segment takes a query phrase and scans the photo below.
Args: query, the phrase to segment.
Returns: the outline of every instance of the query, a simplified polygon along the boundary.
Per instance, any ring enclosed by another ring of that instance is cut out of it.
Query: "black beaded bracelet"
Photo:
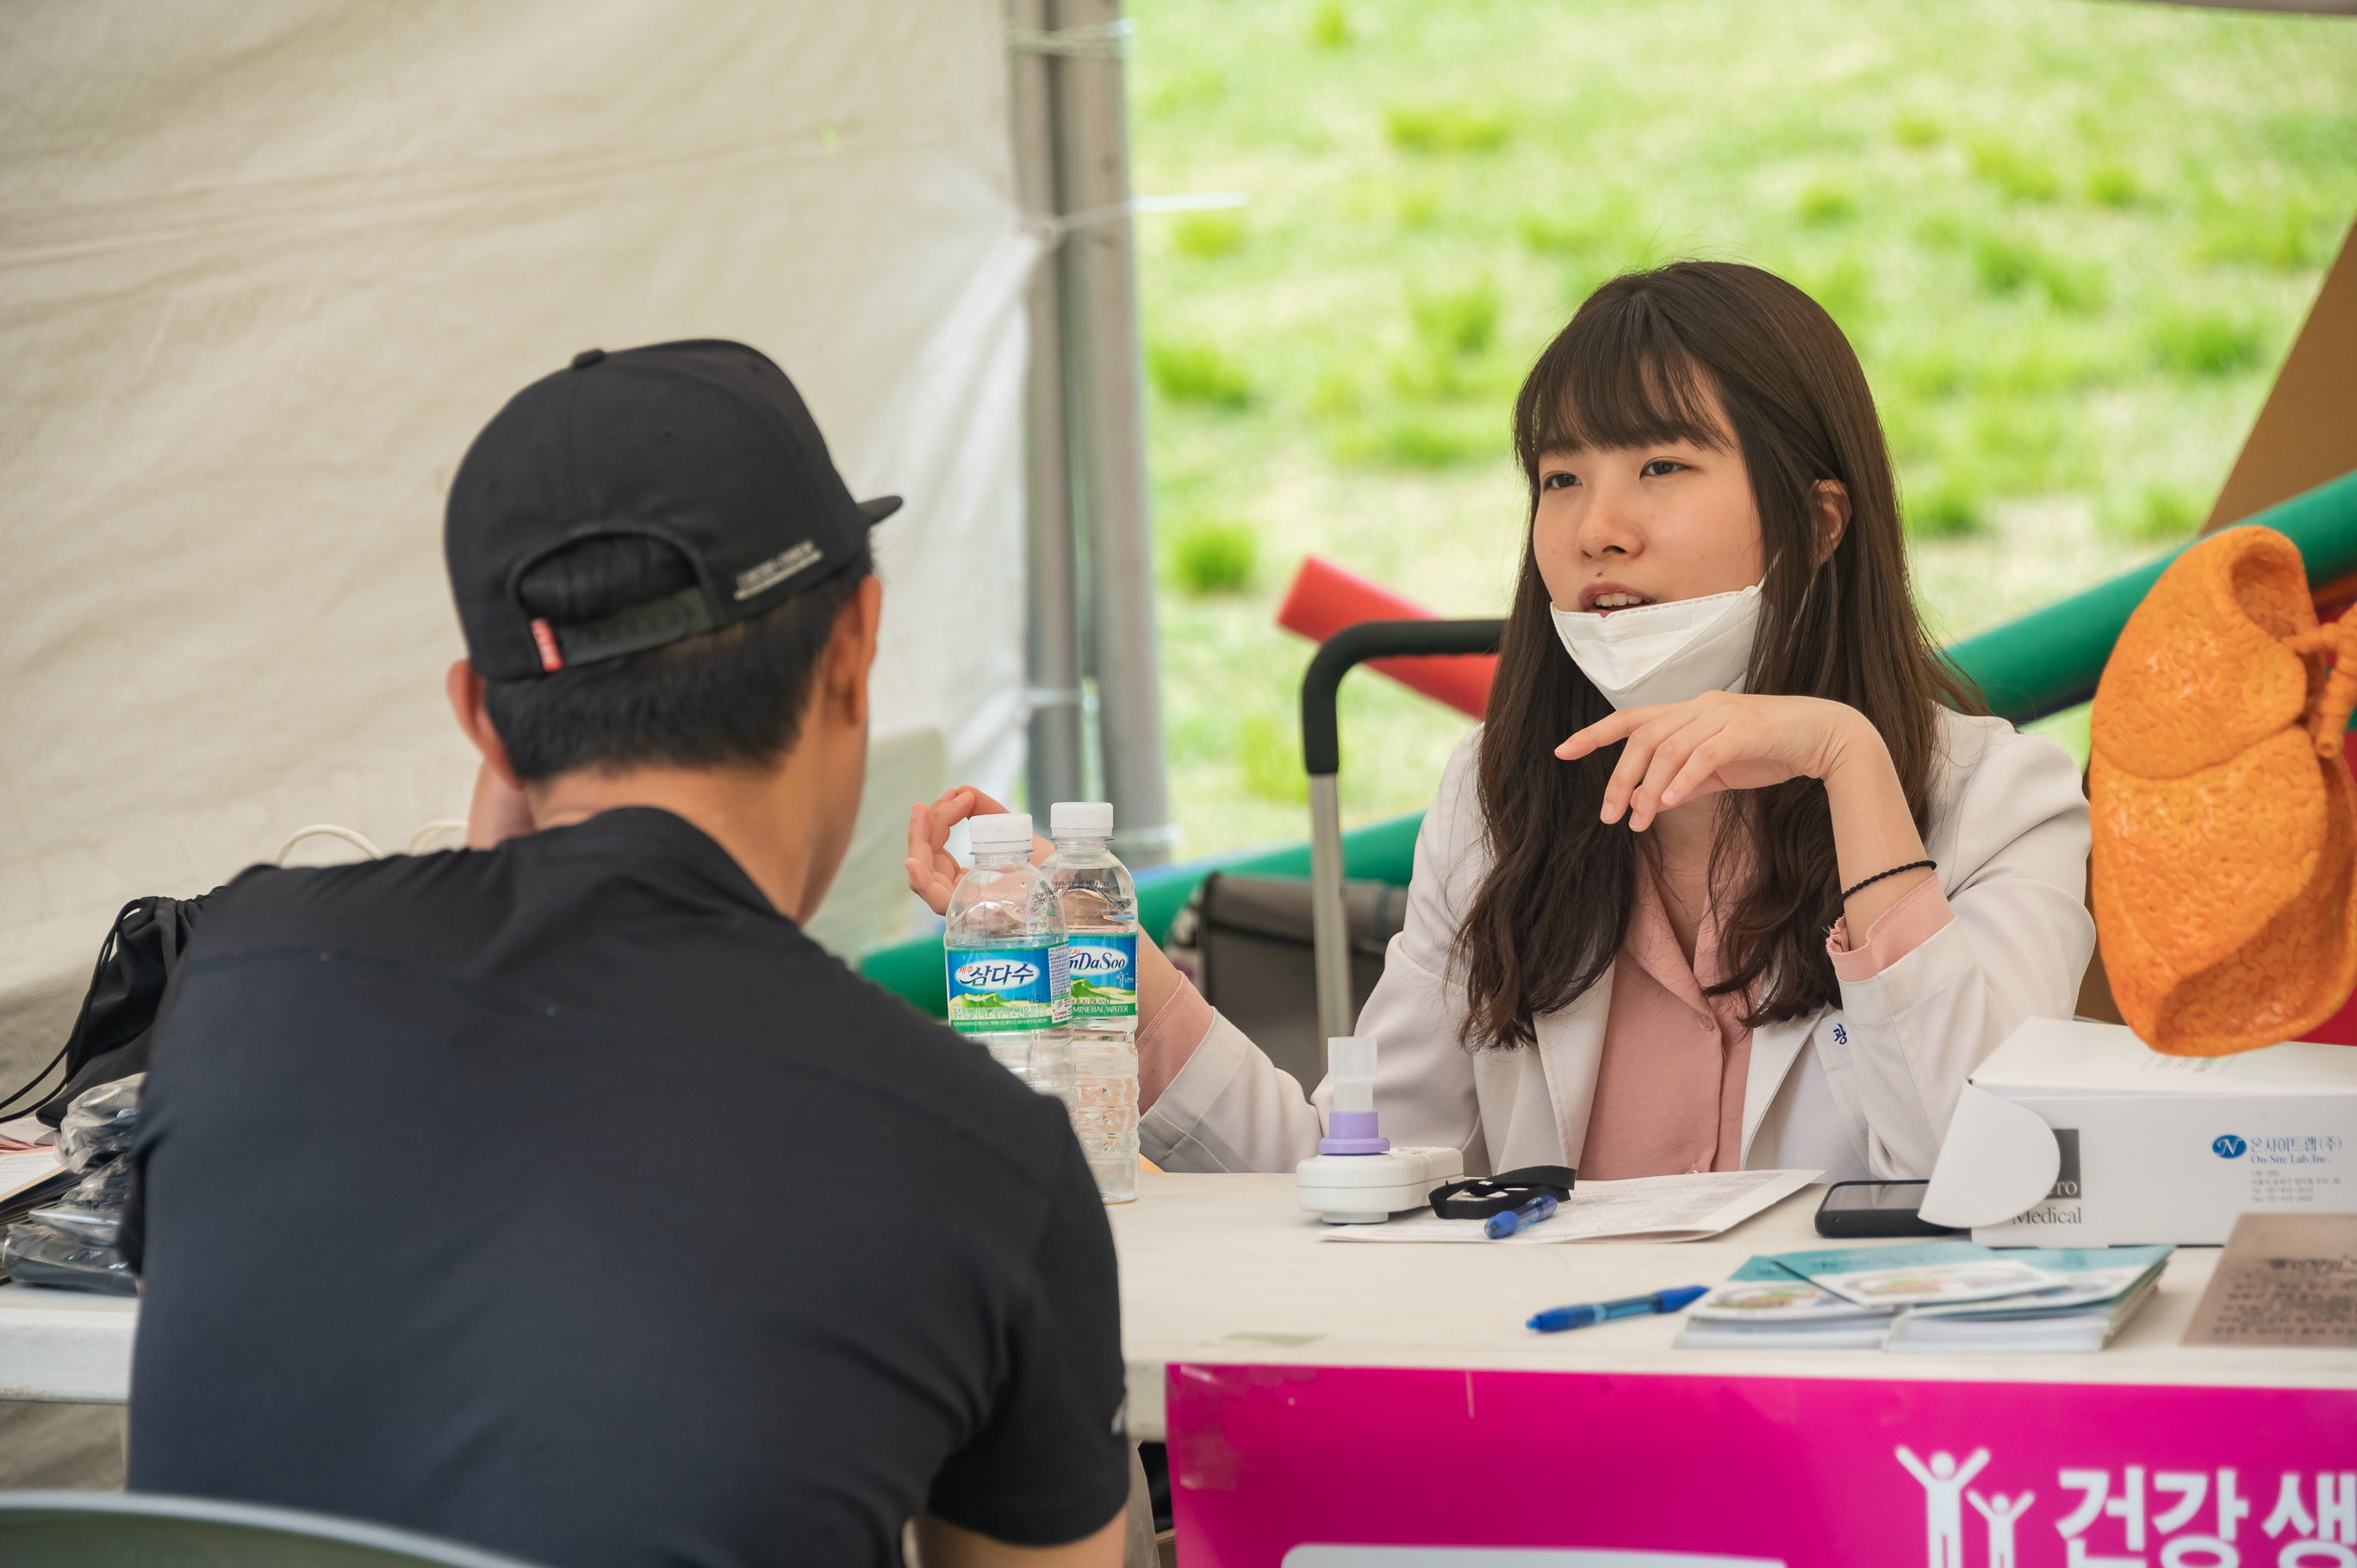
[[[1866,878],[1845,890],[1841,897],[1844,903],[1858,892],[1870,885],[1900,874],[1916,869],[1937,869],[1937,861],[1925,859],[1894,867]]]

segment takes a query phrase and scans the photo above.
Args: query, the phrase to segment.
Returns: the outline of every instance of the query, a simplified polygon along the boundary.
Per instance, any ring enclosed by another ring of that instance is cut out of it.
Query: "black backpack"
[[[60,1052],[21,1089],[0,1102],[0,1115],[32,1093],[62,1059],[66,1081],[33,1112],[45,1123],[57,1127],[72,1098],[89,1088],[144,1071],[149,1064],[157,1013],[169,983],[182,962],[193,928],[210,894],[184,899],[156,896],[135,899],[124,906],[103,944],[75,1026]]]

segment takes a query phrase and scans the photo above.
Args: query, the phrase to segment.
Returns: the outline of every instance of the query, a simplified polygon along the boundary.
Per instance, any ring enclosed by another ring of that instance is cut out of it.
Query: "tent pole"
[[[1027,804],[1043,826],[1050,803],[1084,797],[1078,571],[1072,515],[1059,262],[1052,250],[1035,266],[1027,300],[1028,328],[1026,424],[1026,537]],[[1010,50],[1010,117],[1018,202],[1027,218],[1038,221],[1059,212],[1053,80],[1059,63],[1052,55],[1019,48]],[[1050,27],[1049,0],[1009,0],[1007,21],[1015,34],[1039,34]]]
[[[1154,558],[1148,508],[1142,381],[1129,188],[1120,0],[1052,0],[1055,28],[1070,39],[1103,39],[1109,47],[1065,54],[1055,62],[1055,124],[1062,212],[1088,219],[1069,230],[1060,251],[1069,376],[1066,387],[1079,518],[1086,534],[1085,564],[1090,586],[1089,640],[1096,680],[1103,779],[1116,814],[1115,849],[1132,866],[1165,864],[1177,836],[1168,808],[1154,596]]]

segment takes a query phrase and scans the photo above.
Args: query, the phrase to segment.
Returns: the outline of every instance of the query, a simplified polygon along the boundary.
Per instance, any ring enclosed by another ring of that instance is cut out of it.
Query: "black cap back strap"
[[[545,672],[667,645],[716,628],[702,586],[693,586],[581,626],[556,628],[543,618],[530,623]]]

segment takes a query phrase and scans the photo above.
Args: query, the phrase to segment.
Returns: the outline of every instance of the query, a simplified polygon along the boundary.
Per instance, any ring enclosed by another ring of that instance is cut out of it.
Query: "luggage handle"
[[[1373,658],[1485,655],[1497,651],[1506,628],[1503,618],[1486,619],[1364,621],[1343,628],[1321,643],[1304,678],[1301,698],[1302,746],[1308,779],[1311,822],[1312,936],[1320,1035],[1326,1038],[1348,1036],[1353,1025],[1350,981],[1350,954],[1342,886],[1344,872],[1337,778],[1340,764],[1337,701],[1341,679],[1354,665]]]

